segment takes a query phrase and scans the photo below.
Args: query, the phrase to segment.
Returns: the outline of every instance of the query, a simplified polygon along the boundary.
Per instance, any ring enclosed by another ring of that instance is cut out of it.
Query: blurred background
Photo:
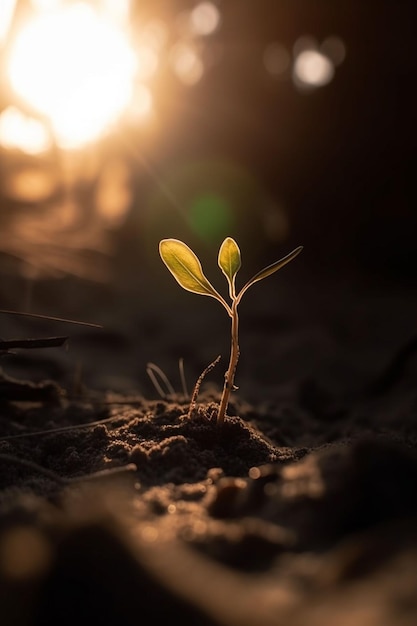
[[[226,287],[216,265],[218,248],[225,236],[233,236],[242,248],[242,283],[262,267],[303,244],[303,254],[242,303],[242,317],[247,316],[241,376],[254,374],[252,355],[260,351],[265,359],[256,370],[259,378],[278,385],[298,373],[310,374],[329,349],[329,333],[379,359],[414,332],[416,313],[417,250],[415,244],[417,220],[415,163],[416,70],[415,3],[411,1],[307,0],[1,0],[0,15],[0,308],[71,318],[103,325],[102,331],[2,314],[0,335],[4,339],[70,334],[67,349],[24,351],[2,356],[5,371],[37,379],[52,378],[75,388],[80,382],[105,389],[152,391],[145,371],[147,362],[156,362],[175,379],[178,360],[184,358],[191,380],[220,352],[228,354],[228,320],[216,302],[183,292],[164,268],[157,252],[160,238],[180,237],[197,252],[211,281],[220,289]],[[271,348],[271,337],[278,332],[281,347]],[[277,367],[266,363],[266,344]]]

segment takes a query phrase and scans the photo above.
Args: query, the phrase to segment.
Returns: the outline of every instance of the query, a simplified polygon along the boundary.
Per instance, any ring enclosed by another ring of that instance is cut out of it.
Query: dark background
[[[250,175],[259,195],[247,209],[249,216],[237,206],[233,230],[256,247],[263,231],[268,242],[263,216],[262,194],[284,210],[289,223],[289,234],[281,250],[303,243],[311,263],[317,263],[324,272],[340,264],[402,277],[415,275],[414,229],[416,225],[414,159],[415,148],[416,70],[414,7],[413,2],[338,2],[337,6],[327,2],[262,0],[258,2],[234,1],[221,3],[223,24],[211,43],[224,46],[221,61],[208,71],[201,84],[187,91],[173,89],[172,98],[158,104],[169,122],[160,134],[160,142],[152,156],[162,171],[161,179],[171,183],[174,197],[176,189],[170,175],[173,171],[200,162],[230,162]],[[299,92],[289,77],[274,79],[264,70],[262,56],[267,44],[278,40],[290,50],[298,38],[306,34],[312,34],[319,42],[333,34],[342,38],[346,46],[346,56],[330,84],[309,92]],[[207,165],[204,183],[216,187]]]
[[[241,308],[249,339],[243,339],[241,372],[275,383],[304,371],[311,374],[329,351],[326,336],[337,337],[342,349],[360,350],[350,357],[366,373],[413,333],[417,311],[414,286],[417,277],[415,160],[416,68],[415,9],[412,1],[339,1],[230,0],[220,3],[222,27],[204,43],[215,60],[196,86],[183,86],[163,63],[153,92],[159,122],[156,130],[122,129],[115,145],[129,162],[132,174],[132,202],[126,221],[112,233],[113,253],[105,261],[108,279],[101,283],[64,272],[57,278],[38,274],[31,279],[21,262],[4,255],[2,297],[6,308],[70,317],[105,325],[104,333],[7,317],[1,319],[4,338],[64,333],[72,335],[69,351],[6,356],[8,372],[29,368],[32,378],[54,377],[70,385],[81,368],[86,384],[124,389],[134,386],[150,391],[144,370],[147,361],[156,361],[175,378],[177,359],[184,357],[194,377],[219,351],[227,353],[227,318],[213,301],[183,292],[160,262],[157,246],[161,237],[181,237],[199,254],[208,276],[220,290],[224,287],[216,262],[219,245],[227,234],[236,238],[242,250],[242,283],[258,270],[302,244],[305,250],[292,264],[257,287]],[[266,73],[262,57],[267,46],[277,41],[291,51],[299,36],[312,35],[320,42],[333,34],[343,39],[347,53],[329,85],[305,92],[296,88],[289,72],[277,78]],[[138,2],[132,20],[155,16],[174,26],[176,15],[193,2]],[[274,379],[265,361],[257,369],[243,349],[274,359]],[[15,211],[23,210],[3,197],[5,233]],[[276,363],[282,352],[269,348],[275,334],[284,339],[284,362]],[[302,336],[300,351],[287,337]],[[82,200],[88,202],[90,190],[83,190]],[[103,262],[87,256],[87,265]],[[310,328],[309,340],[301,329]],[[3,167],[8,155],[2,152]]]

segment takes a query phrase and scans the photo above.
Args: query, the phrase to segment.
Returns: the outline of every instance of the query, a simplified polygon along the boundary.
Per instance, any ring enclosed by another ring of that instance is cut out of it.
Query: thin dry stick
[[[205,377],[215,366],[220,360],[221,356],[219,355],[213,362],[208,365],[200,375],[195,385],[192,396],[189,408],[188,414],[188,418],[191,418],[195,408],[199,391],[202,383]]]
[[[93,323],[63,318],[58,317],[32,313],[17,311],[10,310],[0,309],[0,313],[9,315],[22,316],[58,322],[67,323],[85,326],[95,328],[103,328],[103,326]]]
[[[96,421],[83,424],[70,425],[39,431],[34,431],[26,433],[20,433],[13,435],[9,435],[0,437],[0,441],[6,441],[26,437],[38,436],[52,434],[80,429],[93,427],[111,422],[121,418],[121,415],[113,415],[111,417]]]

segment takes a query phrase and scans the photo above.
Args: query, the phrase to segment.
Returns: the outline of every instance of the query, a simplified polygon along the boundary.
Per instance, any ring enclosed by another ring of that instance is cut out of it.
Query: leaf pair
[[[167,267],[179,284],[185,289],[194,293],[213,297],[221,303],[231,316],[231,308],[204,275],[200,261],[193,251],[184,243],[177,239],[170,238],[162,240],[159,245],[160,256]],[[241,256],[239,247],[234,239],[227,237],[223,242],[220,248],[218,258],[218,265],[229,282],[229,296],[236,306],[240,301],[243,295],[251,285],[274,273],[295,258],[303,250],[301,245],[280,260],[266,267],[251,278],[236,295],[235,281],[237,273],[241,266]]]

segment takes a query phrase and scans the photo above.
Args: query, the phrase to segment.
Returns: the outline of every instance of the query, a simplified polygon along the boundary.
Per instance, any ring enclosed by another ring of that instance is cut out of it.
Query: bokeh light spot
[[[193,34],[200,36],[205,36],[210,35],[216,31],[220,25],[221,19],[220,11],[216,5],[211,2],[201,2],[191,11],[190,18],[190,24]]]
[[[233,226],[233,213],[231,208],[226,199],[220,195],[213,193],[208,193],[198,197],[193,203],[189,210],[189,222],[192,229],[204,239],[212,240],[216,240]]]
[[[19,168],[15,171],[10,173],[5,181],[3,181],[4,190],[7,195],[17,201],[21,202],[38,203],[47,201],[56,190],[57,182],[53,173],[39,166],[33,166]]]
[[[187,85],[194,85],[202,78],[204,71],[204,66],[202,60],[192,46],[184,43],[177,43],[172,49],[170,55],[170,59],[175,73],[182,82]]]
[[[294,78],[295,82],[298,86],[313,87],[320,87],[329,83],[332,79],[334,75],[334,65],[330,59],[316,50],[305,50],[298,55],[294,64]]]

